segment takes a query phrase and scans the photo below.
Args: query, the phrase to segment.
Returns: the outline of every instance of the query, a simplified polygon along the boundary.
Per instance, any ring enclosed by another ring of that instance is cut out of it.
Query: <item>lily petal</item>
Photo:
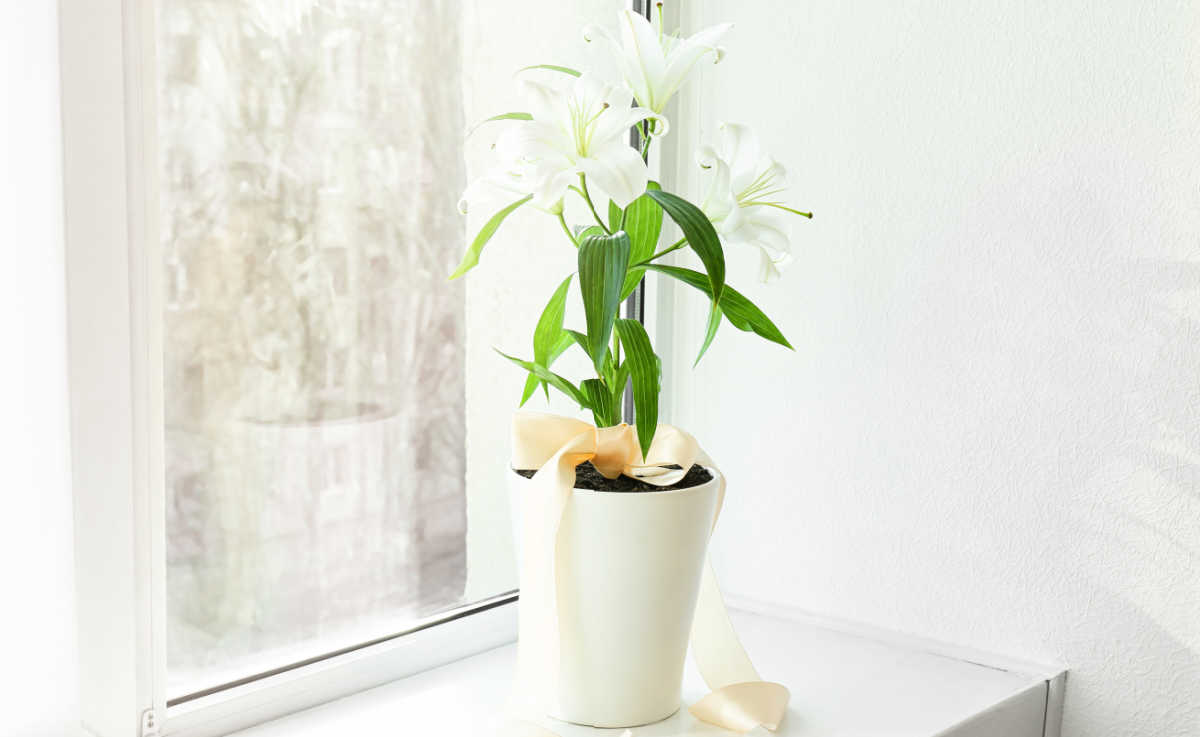
[[[758,174],[757,167],[763,155],[757,136],[745,125],[733,123],[720,123],[719,128],[720,143],[718,148],[719,156],[729,164],[731,173],[731,186],[735,193],[744,192],[754,181]]]
[[[491,205],[499,205],[501,201],[510,201],[514,194],[528,194],[527,184],[520,174],[510,170],[496,169],[470,183],[464,191],[458,203],[458,209],[461,215],[473,210],[486,208],[491,209]]]
[[[679,41],[669,55],[663,77],[662,87],[659,96],[668,99],[676,93],[697,62],[706,54],[713,54],[715,63],[723,59],[724,51],[715,43],[732,28],[732,24],[723,24],[700,31],[688,39]]]
[[[561,93],[546,85],[530,79],[522,78],[519,82],[520,90],[534,121],[562,127],[564,132],[569,128],[569,118]]]
[[[570,155],[571,149],[569,140],[555,127],[538,121],[531,121],[508,127],[497,140],[495,149],[501,160],[522,161],[541,160],[551,158],[564,158]]]
[[[778,260],[773,259],[771,255],[765,250],[760,250],[761,257],[760,262],[760,274],[763,282],[767,283],[775,280],[781,277],[782,273],[793,261],[793,257],[789,254],[785,254]]]
[[[665,117],[655,113],[648,108],[638,107],[631,108],[627,105],[619,108],[609,108],[597,119],[593,135],[596,140],[606,140],[619,137],[624,140],[629,129],[645,120],[652,120],[656,122],[651,135],[658,137],[664,136],[669,129],[669,123]]]
[[[779,276],[784,268],[792,262],[790,251],[790,226],[787,220],[769,212],[770,208],[759,206],[739,209],[742,217],[738,227],[728,234],[723,234],[723,238],[730,247],[750,246],[758,249],[762,256],[760,268],[764,281],[768,281]]]
[[[636,62],[637,79],[628,79],[641,104],[657,112],[661,112],[666,105],[667,99],[658,100],[658,92],[662,89],[667,70],[665,55],[659,40],[659,34],[645,18],[629,9],[624,9],[618,13],[618,20],[625,56]]]
[[[643,101],[650,98],[650,90],[641,71],[640,64],[634,56],[626,53],[619,40],[610,33],[606,28],[594,24],[585,27],[583,34],[584,40],[589,43],[595,42],[607,48],[613,60],[616,64],[618,72],[636,99]]]
[[[728,166],[716,154],[712,148],[705,146],[697,152],[697,162],[708,174],[709,184],[699,207],[714,223],[722,222],[736,207],[736,202],[730,187],[730,175]]]
[[[579,166],[592,182],[605,193],[619,206],[624,208],[645,192],[648,182],[648,173],[646,165],[638,152],[621,139],[611,139],[595,151],[592,156],[582,159],[578,162]]]
[[[533,198],[530,204],[553,213],[562,212],[562,202],[570,186],[575,180],[577,175],[573,167],[544,171],[540,177],[535,177],[532,189]]]

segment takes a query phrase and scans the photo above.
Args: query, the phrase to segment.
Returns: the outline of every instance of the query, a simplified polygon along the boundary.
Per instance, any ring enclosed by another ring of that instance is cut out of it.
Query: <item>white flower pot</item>
[[[713,480],[688,489],[646,492],[603,492],[575,489],[566,509],[560,534],[563,567],[560,578],[563,588],[559,613],[560,655],[557,691],[550,700],[552,717],[573,723],[608,728],[639,726],[664,719],[680,709],[682,673],[707,545],[718,501],[718,475],[712,468]],[[510,471],[515,526],[519,525],[520,493],[531,482]]]

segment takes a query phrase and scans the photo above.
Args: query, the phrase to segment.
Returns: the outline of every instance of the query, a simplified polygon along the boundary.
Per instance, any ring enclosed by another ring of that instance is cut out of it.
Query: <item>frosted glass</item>
[[[453,207],[465,181],[459,3],[392,0],[159,0],[157,53],[160,222],[163,257],[168,672],[171,698],[403,629],[416,618],[464,604],[466,574],[464,291],[444,277],[464,243],[464,224]]]

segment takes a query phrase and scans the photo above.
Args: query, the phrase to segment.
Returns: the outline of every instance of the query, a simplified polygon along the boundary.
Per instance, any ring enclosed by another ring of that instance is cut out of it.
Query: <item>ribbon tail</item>
[[[690,640],[693,659],[711,692],[689,708],[689,712],[698,719],[736,732],[747,732],[760,726],[772,731],[777,729],[785,714],[790,695],[787,689],[780,684],[762,681],[738,637],[731,621],[710,560],[706,558],[699,591]],[[725,490],[723,483],[713,524],[714,529],[723,504]],[[700,450],[701,462],[716,467],[710,457]]]
[[[748,732],[760,726],[772,731],[776,731],[786,711],[790,695],[787,689],[779,683],[755,681],[731,685],[715,690],[690,707],[689,711],[696,719],[727,729],[741,733]]]
[[[711,561],[706,559],[690,639],[693,657],[702,676],[710,689],[715,690],[734,684],[761,680],[734,629],[716,579]]]
[[[724,728],[743,733],[760,726],[772,731],[777,729],[786,711],[790,695],[787,689],[780,684],[762,681],[734,630],[710,561],[706,560],[700,588],[690,642],[693,656],[701,675],[712,691],[689,708],[690,713],[698,719]]]

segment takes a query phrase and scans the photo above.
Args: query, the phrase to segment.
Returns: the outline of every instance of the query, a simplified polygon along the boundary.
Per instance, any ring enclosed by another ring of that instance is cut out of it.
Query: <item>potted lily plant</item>
[[[461,211],[499,193],[510,197],[473,238],[451,279],[470,272],[507,217],[527,204],[560,221],[564,245],[577,251],[577,272],[566,276],[552,293],[534,329],[532,356],[500,355],[528,372],[520,405],[539,391],[559,391],[591,415],[594,425],[567,418],[519,412],[514,421],[513,486],[520,510],[521,608],[519,675],[529,702],[558,719],[600,727],[634,726],[664,719],[679,709],[682,668],[702,583],[706,546],[724,490],[723,478],[687,432],[658,422],[663,366],[641,322],[620,317],[620,306],[650,271],[702,292],[708,299],[707,327],[695,361],[705,355],[722,323],[791,349],[780,329],[745,296],[726,283],[726,253],[758,252],[764,278],[775,278],[790,260],[789,219],[812,216],[785,203],[785,169],[764,152],[747,126],[719,125],[719,140],[697,152],[706,188],[690,200],[650,180],[648,152],[669,130],[665,107],[699,62],[722,60],[721,40],[732,27],[722,24],[686,37],[663,31],[661,2],[653,22],[631,11],[619,12],[617,33],[590,25],[583,39],[604,46],[619,73],[609,76],[547,63],[527,68],[518,76],[525,109],[488,118],[500,129],[494,147],[501,166],[466,189]],[[569,349],[583,352],[592,373],[576,382],[553,371],[556,360]],[[585,325],[568,328],[563,320],[573,285],[581,298]],[[586,222],[569,223],[563,202],[577,198],[588,215]],[[668,263],[665,256],[687,250],[699,261],[699,269]],[[631,386],[635,426],[623,424],[621,399]],[[682,237],[660,244],[665,219],[675,223]],[[708,681],[756,681],[756,675],[734,675]],[[630,146],[631,128],[641,147]]]

